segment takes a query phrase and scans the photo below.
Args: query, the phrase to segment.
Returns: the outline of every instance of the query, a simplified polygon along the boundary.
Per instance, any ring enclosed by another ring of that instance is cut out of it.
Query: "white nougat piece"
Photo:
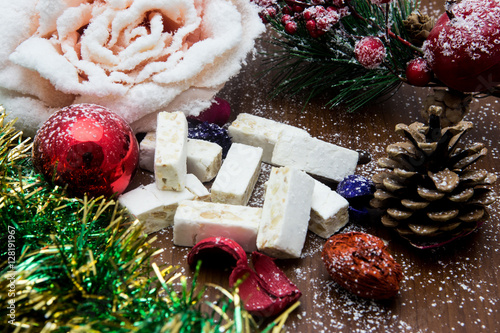
[[[217,175],[222,163],[222,147],[215,143],[207,141],[188,138],[186,151],[187,173],[193,174],[203,182],[209,182]],[[143,169],[154,172],[154,160],[156,141],[156,132],[148,132],[140,143],[140,157],[139,166]]]
[[[349,203],[346,199],[321,182],[314,180],[315,184],[312,198],[311,213],[309,224],[309,230],[323,238],[328,238],[338,231],[348,223],[349,219],[348,211]]]
[[[139,144],[140,148],[139,163],[139,167],[150,172],[154,172],[154,160],[156,140],[156,132],[148,132]]]
[[[188,173],[191,173],[195,175],[203,182],[208,182],[214,179],[218,172],[222,164],[222,147],[218,144],[207,141],[194,139],[188,139],[187,144],[187,167]]]
[[[313,175],[329,180],[339,182],[349,175],[354,174],[357,164],[359,156],[358,152],[308,136],[296,136],[283,133],[279,138],[275,146],[272,158],[272,163],[281,166],[292,166]]]
[[[228,128],[229,135],[231,136],[232,142],[242,143],[248,145],[259,147],[263,148],[263,156],[262,161],[266,163],[272,163],[272,158],[274,147],[279,137],[282,132],[290,133],[292,135],[301,135],[310,136],[305,130],[289,125],[261,117],[241,112]]]
[[[248,202],[257,181],[261,168],[262,148],[233,142],[211,187],[211,198],[213,202],[217,202],[236,205],[246,205]]]
[[[143,185],[138,187],[119,196],[118,200],[133,215],[139,220],[144,222],[145,232],[149,234],[173,225],[175,212],[179,202],[186,200],[205,200],[210,195],[205,186],[192,174],[187,174],[186,179],[186,188],[182,191],[167,191],[159,190],[155,184]]]
[[[251,252],[256,250],[256,240],[262,213],[262,208],[223,204],[198,201],[183,201],[179,205],[174,217],[173,238],[174,244],[180,246],[194,246],[200,241],[206,238],[220,236],[229,238],[235,241],[242,246],[245,251]]]
[[[148,185],[139,187],[121,195],[118,200],[124,206],[138,219],[144,222],[145,232],[149,234],[173,225],[174,216],[179,202],[185,200],[195,199],[195,195],[187,189],[180,191],[164,191],[157,188],[156,184],[153,183]]]
[[[166,190],[181,191],[185,188],[187,169],[187,143],[188,127],[186,118],[183,112],[159,112],[157,119],[157,125],[155,149],[154,171],[156,184],[160,190]]]
[[[198,200],[206,201],[210,200],[210,193],[207,188],[195,175],[188,173],[186,176],[186,189],[188,190],[195,195],[197,201]]]
[[[313,179],[305,173],[297,169],[288,167],[283,167],[279,168],[273,167],[267,184],[263,207],[262,218],[257,239],[257,244],[258,250],[277,258],[299,258],[301,254],[306,238],[309,223],[313,191],[315,183]]]

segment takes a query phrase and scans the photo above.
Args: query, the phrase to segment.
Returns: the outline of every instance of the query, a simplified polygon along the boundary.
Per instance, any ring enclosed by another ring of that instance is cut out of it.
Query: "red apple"
[[[451,8],[454,18],[450,19],[446,13],[440,17],[424,45],[425,56],[437,78],[449,87],[464,92],[484,92],[492,89],[500,84],[500,0],[465,0]]]

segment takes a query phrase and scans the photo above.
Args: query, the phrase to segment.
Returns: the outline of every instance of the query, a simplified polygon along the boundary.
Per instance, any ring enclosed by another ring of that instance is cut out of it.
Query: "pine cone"
[[[431,17],[427,15],[423,15],[419,13],[411,13],[403,23],[405,28],[410,38],[410,42],[415,45],[421,47],[428,36],[430,32],[434,26],[434,21]]]
[[[454,239],[465,236],[480,226],[489,217],[485,206],[490,204],[495,200],[488,186],[495,182],[497,177],[492,173],[482,170],[469,170],[468,167],[486,154],[487,150],[482,143],[475,143],[467,147],[460,147],[459,141],[466,132],[473,127],[472,123],[462,121],[452,127],[441,128],[439,118],[441,108],[431,107],[430,118],[427,126],[422,123],[416,122],[410,125],[398,124],[395,131],[405,136],[409,141],[392,144],[387,147],[388,157],[377,160],[379,166],[388,169],[372,176],[377,189],[370,203],[374,207],[384,210],[381,220],[384,225],[394,229],[415,246],[421,248],[432,247],[445,244]]]
[[[431,106],[436,106],[441,107],[443,111],[440,116],[441,120],[441,127],[447,127],[459,123],[470,110],[470,104],[472,100],[472,94],[468,94],[453,90],[434,89],[434,93],[428,96],[424,102],[424,106],[420,113],[426,121],[430,120],[428,111]]]

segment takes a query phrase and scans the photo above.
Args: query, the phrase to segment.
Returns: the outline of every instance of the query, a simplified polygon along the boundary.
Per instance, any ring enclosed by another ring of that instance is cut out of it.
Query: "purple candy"
[[[188,123],[189,126],[188,131],[188,137],[191,139],[196,139],[208,141],[219,144],[223,148],[222,156],[225,157],[230,147],[232,142],[227,130],[221,127],[216,124],[207,122],[199,122],[195,120],[190,119]]]

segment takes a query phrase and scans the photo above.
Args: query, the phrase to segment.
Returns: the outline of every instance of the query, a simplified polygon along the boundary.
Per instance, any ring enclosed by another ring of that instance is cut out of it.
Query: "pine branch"
[[[297,30],[295,34],[287,33],[281,20],[284,14],[280,13],[275,17],[269,19],[271,27],[279,35],[269,41],[272,51],[267,52],[264,62],[265,71],[273,74],[272,83],[275,88],[271,92],[271,98],[283,94],[293,96],[305,92],[308,100],[321,95],[334,95],[326,105],[332,107],[344,104],[352,111],[359,109],[368,103],[398,87],[405,79],[406,63],[422,51],[411,43],[403,22],[420,4],[414,1],[398,0],[387,6],[377,6],[366,0],[354,0],[349,2],[350,15],[343,17],[335,28],[319,37],[312,37],[306,27],[304,21],[297,21]],[[382,38],[387,50],[387,57],[383,65],[373,70],[365,68],[357,62],[354,56],[355,43],[363,36],[376,36]],[[282,9],[289,2],[279,1]],[[386,27],[388,21],[391,27]]]

